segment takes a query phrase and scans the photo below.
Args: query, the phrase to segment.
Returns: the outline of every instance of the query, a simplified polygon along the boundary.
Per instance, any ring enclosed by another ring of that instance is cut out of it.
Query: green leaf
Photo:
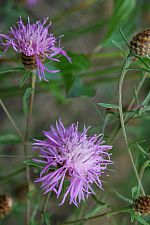
[[[11,134],[8,134],[4,135],[0,135],[0,144],[16,144],[21,142],[21,140],[19,136]]]
[[[68,62],[68,61],[65,57],[61,56],[60,58],[60,62],[57,62],[56,66],[57,70],[58,68],[62,74],[71,74],[69,73],[76,75],[77,73],[85,71],[89,69],[91,65],[91,64],[88,58],[83,54],[77,54],[69,52],[68,56],[72,59],[72,63]]]
[[[106,108],[119,109],[119,106],[114,104],[102,103],[98,103],[96,104],[102,107]]]
[[[112,40],[112,42],[119,50],[120,48],[120,50],[126,59],[127,56],[124,50],[120,44],[121,43],[115,42],[117,41]]]
[[[135,220],[135,214],[134,210],[132,210],[130,215],[131,217],[131,222],[132,224]]]
[[[44,219],[46,223],[46,225],[51,225],[50,221],[50,217],[49,213],[45,212],[43,215]]]
[[[132,199],[137,199],[139,197],[140,193],[140,188],[136,186],[134,187],[133,187],[131,191],[132,193]]]
[[[142,154],[148,157],[149,157],[149,153],[144,150],[142,146],[137,143],[135,143],[138,148],[141,152]]]
[[[114,191],[115,193],[118,197],[119,198],[124,201],[130,204],[134,203],[133,202],[132,200],[124,196],[115,190]]]
[[[149,225],[149,224],[145,219],[141,217],[142,216],[137,214],[137,216],[135,213],[135,219],[139,222],[144,225]]]
[[[94,89],[91,87],[84,87],[84,86],[81,79],[78,77],[76,77],[75,81],[69,91],[67,95],[67,97],[72,97],[72,98],[76,97],[85,96],[92,97],[95,93],[95,89]]]
[[[23,97],[23,111],[26,116],[28,112],[28,99],[31,94],[33,90],[30,86],[29,88],[27,88]]]
[[[28,71],[26,72],[25,73],[23,77],[20,81],[19,86],[22,87],[23,87],[23,86],[29,77],[30,76],[30,72]]]
[[[83,54],[81,54],[69,53],[69,57],[72,59],[72,63],[69,62],[64,56],[60,56],[59,58],[60,62],[55,62],[52,64],[44,64],[50,69],[60,70],[61,71],[55,74],[54,74],[46,73],[46,77],[49,81],[51,76],[53,79],[51,80],[63,78],[61,79],[63,79],[67,95],[70,90],[75,84],[73,83],[76,83],[76,77],[81,73],[89,69],[91,64],[88,58]],[[86,88],[82,91],[82,95],[90,95],[90,96],[94,93],[91,93],[91,88]],[[76,97],[76,94],[73,94],[73,97]],[[80,96],[80,94],[78,95],[77,93],[77,96]],[[70,95],[69,93],[69,97],[71,97]],[[60,76],[61,74],[61,78]]]
[[[0,74],[11,73],[12,72],[16,72],[25,71],[25,68],[21,67],[15,67],[17,68],[13,67],[15,68],[11,67],[10,68],[8,67],[4,68],[1,68],[0,73]]]
[[[47,71],[43,72],[45,73],[45,78],[49,81],[53,81],[62,79],[61,78],[61,72],[53,73],[51,73]],[[48,60],[45,64],[44,62],[45,67],[49,70],[58,70],[57,65],[58,67],[58,65],[54,63],[50,63]],[[49,82],[44,82],[47,83]],[[57,63],[59,63],[58,61]]]
[[[63,103],[65,100],[64,94],[62,92],[61,88],[60,83],[56,81],[51,81],[53,82],[46,83],[46,81],[43,85],[42,83],[40,84],[43,88],[48,90],[56,99],[59,103]]]
[[[148,104],[150,100],[150,90],[149,92],[145,99],[143,100],[142,105],[143,106],[149,105]]]
[[[136,15],[135,16],[136,12],[135,10],[136,8],[136,0],[123,0],[125,1],[119,0],[115,0],[114,3],[114,9],[112,17],[110,19],[108,30],[104,38],[103,45],[109,44],[112,39],[117,40],[119,35],[119,27],[123,27],[122,26],[126,27],[126,32],[127,30],[129,35],[132,29],[133,31],[133,27],[135,23]]]
[[[68,73],[66,74],[63,75],[64,84],[65,82],[66,93],[68,93],[72,86],[73,86],[76,79],[76,76],[70,73]]]
[[[86,214],[86,217],[90,217],[96,215],[96,214],[101,212],[103,210],[107,208],[109,206],[106,204],[104,205],[96,205],[96,206],[91,209],[93,210],[90,210],[90,212]]]
[[[23,163],[28,165],[36,167],[41,168],[43,167],[42,163],[35,162],[32,160],[25,160]]]

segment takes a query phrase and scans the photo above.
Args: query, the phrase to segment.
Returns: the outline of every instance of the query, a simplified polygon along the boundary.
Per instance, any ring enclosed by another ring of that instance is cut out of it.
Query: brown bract
[[[135,200],[133,207],[134,207],[135,212],[145,215],[145,214],[150,215],[150,196],[140,196],[139,198]]]
[[[12,198],[6,195],[0,195],[0,218],[2,218],[8,214],[9,214],[12,208],[13,202]]]
[[[36,56],[35,55],[31,56],[28,56],[22,53],[21,57],[22,63],[25,67],[25,68],[29,70],[33,70],[37,68],[37,63]],[[45,59],[44,55],[40,54],[42,55],[38,55],[40,61],[43,63]]]
[[[130,48],[131,52],[132,52],[140,56],[149,56],[150,54],[150,28],[147,29],[141,32],[134,36],[130,43]]]

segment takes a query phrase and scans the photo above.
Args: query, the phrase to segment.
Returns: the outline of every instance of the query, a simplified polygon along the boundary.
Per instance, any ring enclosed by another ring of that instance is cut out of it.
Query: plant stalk
[[[45,196],[42,208],[41,213],[41,218],[40,225],[44,224],[43,223],[43,218],[44,214],[46,211],[48,202],[51,192],[50,192],[46,195],[48,196]]]
[[[28,147],[28,143],[27,145],[30,130],[32,117],[33,104],[35,91],[36,75],[36,71],[33,71],[30,78],[32,80],[30,80],[32,91],[31,96],[30,94],[29,105],[27,117],[26,123],[25,134],[24,138],[26,145],[24,147],[24,152],[25,160],[28,160],[28,154],[29,156]],[[31,197],[27,196],[26,207],[26,212],[25,223],[26,225],[30,225],[30,204],[31,206],[30,199],[30,198]],[[28,195],[30,192],[30,165],[28,164],[26,164],[26,173],[27,189]]]
[[[0,99],[0,104],[4,111],[10,121],[12,125],[16,131],[16,132],[21,139],[23,144],[25,145],[24,139],[22,134],[21,131],[20,131],[12,117],[8,111],[1,98]]]
[[[86,217],[78,220],[70,221],[66,222],[60,225],[74,224],[88,221],[103,217],[105,216],[109,216],[121,213],[130,211],[132,209],[129,207],[125,207],[127,208],[123,208],[118,210],[114,210],[107,212],[106,212],[102,214],[90,217]]]
[[[139,176],[135,165],[134,162],[131,152],[131,150],[128,143],[128,140],[126,132],[124,118],[122,106],[122,91],[123,83],[127,69],[131,62],[130,59],[127,59],[124,64],[122,69],[120,78],[119,83],[119,109],[120,121],[122,130],[126,145],[127,150],[130,157],[131,162],[133,167],[134,172],[138,182],[139,186],[141,190],[142,195],[145,195],[145,192],[141,182],[141,180]]]

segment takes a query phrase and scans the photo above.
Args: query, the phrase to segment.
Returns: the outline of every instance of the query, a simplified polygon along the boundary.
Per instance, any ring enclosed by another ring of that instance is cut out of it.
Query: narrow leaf
[[[19,136],[11,134],[8,134],[4,135],[0,135],[0,144],[16,144],[21,142],[21,140]]]
[[[144,225],[148,225],[150,224],[146,221],[145,220],[144,218],[143,218],[139,215],[135,217],[137,221]]]
[[[25,116],[28,112],[28,99],[32,92],[33,91],[31,87],[27,88],[23,97],[23,109]]]
[[[119,43],[113,40],[112,39],[112,43],[119,49],[120,49],[125,58],[127,57],[125,52],[122,47]]]
[[[102,103],[98,103],[96,104],[102,107],[106,108],[119,109],[119,106],[114,104]]]
[[[118,192],[114,190],[115,193],[118,197],[119,198],[126,202],[130,204],[134,203],[133,202],[132,200],[124,196]]]
[[[19,86],[22,87],[23,87],[23,86],[29,77],[30,76],[30,72],[27,71],[24,75],[22,79],[20,81]]]

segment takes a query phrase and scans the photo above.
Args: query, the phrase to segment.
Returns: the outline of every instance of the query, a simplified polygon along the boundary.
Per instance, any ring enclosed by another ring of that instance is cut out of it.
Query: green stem
[[[150,165],[150,160],[149,160],[145,161],[145,162],[142,166],[140,173],[140,178],[142,181],[142,178],[144,174],[145,169]]]
[[[142,86],[144,83],[148,75],[148,73],[146,72],[139,83],[139,84],[136,91],[137,93],[138,95],[140,91],[142,87]],[[110,144],[112,144],[117,136],[121,128],[121,124],[119,124],[113,134],[110,141]],[[130,102],[128,107],[127,111],[131,110],[132,107],[135,102],[135,97],[133,97]],[[125,113],[124,122],[125,120],[125,125],[128,124],[129,120],[130,122],[132,118],[133,119],[134,116],[131,116],[131,117],[127,119],[127,115],[128,117],[127,113]]]
[[[31,74],[31,83],[32,91],[29,102],[29,108],[27,116],[26,124],[25,135],[24,139],[26,143],[26,145],[24,147],[24,152],[25,160],[28,160],[28,149],[27,142],[29,135],[30,128],[31,124],[32,114],[33,105],[35,89],[36,77],[36,71],[33,71],[33,74]],[[27,195],[26,210],[25,224],[28,225],[30,224],[30,199]],[[26,177],[28,189],[28,194],[30,191],[30,165],[28,164],[26,164]]]
[[[21,167],[23,168],[19,168],[19,169],[12,172],[6,174],[2,176],[0,176],[0,181],[4,181],[8,179],[21,173],[24,172],[25,168],[26,167]]]
[[[123,208],[118,210],[106,212],[102,214],[90,217],[86,217],[78,220],[70,221],[66,222],[60,225],[73,224],[83,222],[85,222],[91,220],[92,220],[106,216],[110,216],[121,213],[125,212],[129,212],[127,211],[131,210],[128,206],[127,208]]]
[[[148,75],[148,72],[145,72],[144,76],[142,77],[141,81],[140,81],[136,91],[137,95],[138,95],[142,87],[142,86]],[[127,111],[131,110],[132,107],[135,102],[136,99],[135,96],[134,96],[131,101],[128,107]],[[125,115],[125,119],[124,117],[125,121],[127,117],[127,112]]]
[[[0,104],[2,107],[7,116],[15,130],[16,130],[16,132],[21,139],[23,144],[25,145],[24,139],[22,134],[21,131],[20,131],[12,117],[8,111],[1,98],[0,99]]]
[[[43,223],[43,220],[44,216],[43,218],[45,211],[46,213],[47,206],[51,192],[49,192],[48,195],[45,196],[42,208],[41,213],[41,218],[40,225],[44,224]]]
[[[122,103],[122,89],[123,83],[127,69],[130,64],[131,61],[128,61],[131,59],[127,59],[124,64],[123,67],[120,78],[119,83],[119,111],[121,126],[122,130],[126,145],[127,150],[130,157],[131,162],[133,167],[134,172],[136,177],[141,190],[142,195],[145,195],[144,189],[143,187],[139,176],[135,165],[134,162],[131,152],[128,142],[127,136],[125,128],[124,118],[123,114]]]

